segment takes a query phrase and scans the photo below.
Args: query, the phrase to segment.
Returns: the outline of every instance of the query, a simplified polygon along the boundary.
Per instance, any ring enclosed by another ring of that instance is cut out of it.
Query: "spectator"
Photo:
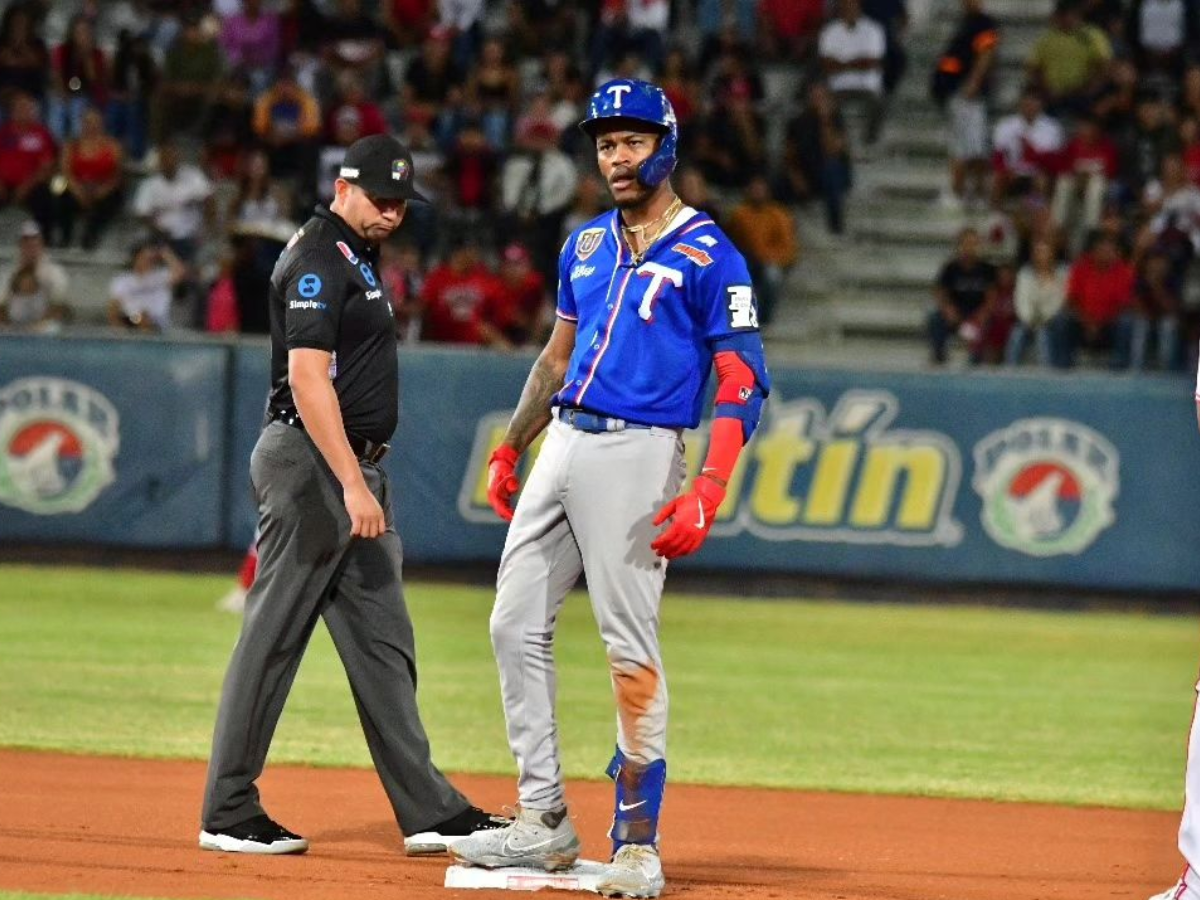
[[[520,80],[515,66],[507,59],[503,42],[496,38],[490,38],[482,44],[480,60],[468,78],[467,89],[468,96],[480,107],[483,132],[489,145],[498,151],[503,151],[507,146],[514,113],[517,107],[520,93]]]
[[[130,159],[141,162],[147,149],[147,135],[152,99],[158,88],[159,71],[146,38],[123,29],[119,35],[113,64],[107,115],[107,129],[121,142]]]
[[[886,48],[883,71],[884,92],[890,95],[898,84],[907,68],[907,57],[905,42],[909,19],[907,9],[907,0],[862,0],[862,8],[865,15],[878,23],[884,28],[886,39]]]
[[[723,33],[728,34],[742,46],[748,48],[752,46],[757,37],[759,16],[764,14],[763,5],[757,0],[695,0],[695,23],[698,28],[701,48],[718,39],[718,35]]]
[[[1132,331],[1132,310],[1135,276],[1133,267],[1121,257],[1117,242],[1108,235],[1102,233],[1095,238],[1090,251],[1080,256],[1071,268],[1068,280],[1066,306],[1050,323],[1052,364],[1059,368],[1069,368],[1074,365],[1076,352],[1080,346],[1110,352],[1110,368],[1121,369],[1129,366]]]
[[[557,133],[550,120],[529,122],[518,136],[517,150],[506,159],[501,170],[501,205],[504,218],[503,230],[506,235],[520,234],[524,237],[533,258],[535,267],[549,279],[557,278],[557,256],[561,243],[561,225],[574,195],[578,178],[575,163],[556,147]]]
[[[770,323],[787,274],[797,258],[798,251],[795,222],[790,211],[772,196],[769,184],[765,176],[757,175],[751,179],[746,191],[744,200],[731,211],[727,225],[730,237],[745,256],[757,295],[759,323],[764,327]]]
[[[1127,31],[1137,64],[1143,75],[1160,73],[1177,82],[1182,73],[1188,46],[1195,47],[1200,40],[1200,31],[1197,20],[1197,6],[1187,0],[1133,0],[1129,14]]]
[[[23,206],[38,223],[43,233],[48,233],[51,222],[52,199],[49,184],[56,167],[57,147],[51,134],[41,122],[37,103],[30,95],[18,94],[12,98],[8,122],[0,125],[0,207],[10,203]]]
[[[691,135],[691,127],[701,108],[700,86],[685,51],[675,46],[666,54],[663,72],[658,82],[669,100],[677,118],[681,142],[689,142]]]
[[[1066,297],[1068,272],[1066,267],[1058,262],[1054,245],[1050,241],[1038,240],[1032,244],[1031,259],[1017,272],[1014,296],[1014,308],[1017,320],[1010,334],[1005,354],[1006,362],[1011,365],[1020,365],[1031,339],[1035,342],[1038,365],[1049,367],[1052,363],[1049,323],[1062,311]]]
[[[1163,158],[1161,177],[1147,186],[1143,199],[1143,210],[1147,223],[1136,243],[1141,254],[1152,248],[1166,254],[1172,261],[1172,278],[1182,281],[1193,256],[1200,252],[1200,189],[1187,181],[1181,158],[1176,154],[1168,154]]]
[[[96,45],[90,20],[82,15],[76,15],[71,20],[65,42],[56,48],[52,56],[51,87],[48,99],[48,125],[60,143],[78,134],[84,113],[88,108],[93,107],[103,110],[107,105],[109,80],[107,60],[102,50]]]
[[[195,259],[204,222],[213,218],[212,196],[213,188],[206,176],[196,166],[183,163],[179,146],[171,140],[160,145],[158,149],[158,171],[141,182],[134,197],[132,206],[135,214],[144,221],[154,235],[168,242],[175,256],[189,263]]]
[[[323,57],[335,76],[347,72],[356,74],[368,88],[368,93],[376,94],[381,86],[382,68],[385,46],[381,36],[379,24],[363,10],[361,0],[337,0],[336,13],[328,17],[324,25]]]
[[[1082,235],[1090,233],[1098,227],[1101,210],[1110,184],[1117,174],[1117,149],[1115,144],[1101,129],[1097,120],[1091,116],[1085,116],[1078,121],[1074,136],[1067,145],[1061,164],[1061,170],[1055,184],[1052,211],[1054,222],[1067,233],[1069,246],[1076,247],[1082,242]]]
[[[208,122],[204,129],[205,138],[204,159],[206,170],[214,179],[222,181],[236,179],[242,168],[247,149],[255,145],[252,123],[253,110],[249,77],[239,69],[228,70],[215,88]]]
[[[81,215],[83,219],[82,247],[89,250],[96,246],[102,233],[121,209],[123,201],[123,153],[120,143],[105,131],[102,117],[98,109],[93,108],[85,111],[79,136],[67,142],[62,154],[61,172],[66,182],[65,189],[56,196],[55,223],[59,229],[58,244],[68,246],[73,241],[75,219]]]
[[[654,73],[661,71],[664,54],[664,39],[670,20],[670,0],[600,0],[601,12],[599,26],[596,30],[591,49],[591,70],[598,84],[608,80],[599,74],[617,61],[633,54],[644,60]]]
[[[809,86],[806,109],[787,125],[785,141],[781,198],[788,202],[803,202],[819,196],[824,202],[827,228],[831,234],[844,234],[844,202],[852,183],[849,144],[841,113],[832,94],[823,82],[815,81]]]
[[[60,330],[62,325],[69,317],[69,278],[63,268],[51,260],[46,251],[42,231],[34,220],[26,220],[18,231],[17,260],[12,269],[0,277],[0,324],[41,332],[54,332]]]
[[[1109,75],[1092,107],[1092,112],[1097,118],[1103,131],[1114,139],[1133,128],[1135,123],[1138,92],[1138,73],[1135,65],[1129,59],[1115,59],[1110,66]]]
[[[1172,261],[1166,253],[1152,252],[1144,259],[1136,285],[1131,340],[1131,367],[1139,372],[1145,368],[1150,344],[1153,338],[1158,366],[1163,371],[1174,371],[1182,366],[1182,346],[1180,338],[1180,319],[1182,307],[1181,283],[1172,276]]]
[[[482,262],[477,241],[470,234],[460,233],[444,263],[431,271],[422,288],[423,318],[421,339],[425,341],[475,345],[484,344],[503,346],[507,343],[499,331],[483,319],[483,311],[494,302],[493,296],[499,289],[496,278]]]
[[[1118,140],[1119,176],[1125,199],[1136,200],[1141,197],[1147,185],[1158,178],[1164,157],[1177,141],[1169,122],[1167,107],[1158,95],[1144,92],[1137,99],[1135,124]]]
[[[222,263],[221,274],[209,292],[205,326],[209,332],[239,332],[245,334],[268,334],[270,329],[268,304],[263,300],[267,295],[272,271],[287,238],[262,232],[235,231],[230,234],[230,253]]]
[[[753,172],[762,170],[766,163],[764,125],[754,107],[757,78],[744,75],[741,62],[726,56],[728,77],[718,95],[715,107],[698,127],[692,158],[711,183],[722,188],[742,188]]]
[[[959,234],[957,255],[945,264],[940,272],[934,289],[935,305],[928,318],[928,328],[931,347],[931,360],[934,365],[942,365],[946,362],[948,341],[955,334],[967,343],[971,364],[978,364],[982,358],[981,340],[995,301],[996,281],[996,268],[980,257],[980,237],[973,228],[965,228]]]
[[[589,173],[580,177],[574,201],[564,220],[561,238],[564,239],[576,230],[599,216],[605,209],[609,208],[610,196],[603,181],[597,175]],[[702,179],[695,168],[687,167],[676,173],[673,179],[678,195],[686,205],[693,205],[688,196],[696,200],[696,195],[688,192],[683,186],[689,174]],[[706,191],[708,186],[702,185],[701,190]]]
[[[825,0],[762,0],[759,7],[760,45],[768,58],[790,60],[797,63],[807,60],[812,53],[819,38],[824,16]]]
[[[39,102],[45,97],[50,65],[50,58],[45,43],[37,33],[29,7],[25,4],[15,2],[8,5],[0,22],[0,103],[11,104],[13,97],[18,94],[29,95]]]
[[[587,94],[580,71],[566,51],[556,50],[546,54],[544,92],[549,108],[549,116],[560,132],[560,145],[564,152],[573,153],[582,142],[583,134],[576,127],[582,117]]]
[[[242,0],[240,12],[225,18],[221,26],[220,45],[224,53],[226,62],[230,67],[239,69],[248,75],[254,92],[258,93],[266,89],[281,59],[282,43],[281,24],[277,15],[269,10],[264,10],[262,0]]]
[[[153,129],[155,144],[180,132],[197,133],[208,119],[209,109],[223,70],[221,50],[216,41],[205,29],[199,16],[190,16],[185,19],[181,30],[165,55],[155,103],[155,121]]]
[[[173,288],[184,280],[187,268],[165,243],[146,242],[137,246],[133,252],[128,271],[114,277],[110,283],[109,321],[111,325],[144,331],[162,331],[170,327],[170,314]]]
[[[388,132],[388,126],[381,109],[368,95],[360,78],[355,73],[347,71],[342,73],[338,78],[339,97],[336,103],[329,109],[325,122],[326,142],[342,144],[349,147],[336,137],[337,125],[340,118],[347,115],[355,115],[357,120],[356,136],[349,143],[358,138]]]
[[[996,279],[992,306],[984,321],[974,352],[981,363],[997,365],[1004,361],[1007,345],[1017,321],[1015,311],[1015,285],[1016,273],[1012,263],[1006,260],[1000,262],[996,267]]]
[[[541,339],[548,330],[550,312],[552,308],[544,277],[534,270],[529,252],[522,244],[514,242],[505,247],[501,255],[499,283],[496,290],[485,299],[481,313],[482,320],[495,329],[510,347],[519,347]]]
[[[1181,150],[1181,158],[1187,180],[1195,186],[1200,187],[1200,120],[1195,117],[1189,116],[1181,120],[1179,127],[1179,139]]]
[[[388,288],[387,295],[391,300],[398,341],[408,344],[416,343],[420,339],[422,323],[421,318],[422,303],[421,299],[425,276],[419,249],[414,244],[406,243],[385,242],[381,247],[380,277]]]
[[[931,94],[938,103],[948,107],[950,122],[950,188],[941,198],[942,206],[960,212],[969,198],[984,198],[989,158],[988,111],[992,90],[992,76],[1000,37],[996,20],[983,11],[983,0],[961,0],[962,15],[946,49],[938,61],[931,84]]]
[[[444,27],[434,27],[423,42],[421,53],[408,65],[402,90],[402,106],[406,121],[418,123],[431,130],[443,105],[460,91],[464,80],[461,72],[451,59],[451,35]]]
[[[1078,0],[1057,0],[1050,28],[1037,41],[1027,63],[1030,77],[1046,98],[1047,107],[1057,115],[1084,112],[1090,99],[1099,92],[1112,52],[1108,40],[1100,30],[1084,22],[1080,13]]]
[[[706,215],[719,225],[723,222],[723,213],[719,204],[712,194],[703,172],[695,165],[684,165],[673,179],[677,194],[684,204]],[[601,209],[607,208],[609,197],[607,190],[597,200]],[[591,218],[580,220],[579,225],[590,220]]]
[[[396,46],[403,48],[417,45],[435,23],[435,0],[385,0],[380,4],[383,24],[389,31]]]
[[[278,230],[280,224],[289,222],[290,211],[286,188],[273,179],[267,154],[261,150],[253,150],[246,156],[239,176],[236,196],[232,199],[226,218],[231,229],[246,232],[270,233]]]
[[[993,175],[992,206],[999,206],[1004,199],[1014,194],[1022,195],[1032,193],[1048,197],[1051,179],[1058,165],[1058,157],[1065,145],[1065,137],[1060,123],[1044,112],[1041,97],[1036,89],[1029,88],[1022,92],[1017,112],[1003,118],[997,123],[993,137]]]
[[[1188,66],[1184,73],[1179,104],[1180,115],[1184,118],[1190,117],[1200,119],[1200,62]]]
[[[292,179],[309,185],[315,173],[318,151],[317,142],[321,134],[322,126],[320,107],[315,97],[301,86],[293,69],[285,68],[271,87],[260,95],[254,106],[252,125],[254,133],[267,149],[272,170],[277,177]]]
[[[482,33],[482,20],[484,16],[486,0],[438,0],[441,25],[449,30],[453,38],[452,53],[454,61],[462,72],[470,68],[474,60],[478,58]]]
[[[483,130],[476,121],[467,121],[459,132],[455,148],[447,155],[443,170],[448,184],[449,196],[457,213],[461,214],[469,225],[477,225],[489,221],[494,201],[495,183],[500,164],[499,159],[489,144]]]
[[[865,143],[869,146],[877,141],[882,123],[884,109],[883,86],[883,68],[886,51],[886,35],[882,26],[862,14],[861,0],[839,0],[839,16],[828,23],[822,30],[819,42],[819,51],[822,69],[839,103],[862,106],[866,115]]]

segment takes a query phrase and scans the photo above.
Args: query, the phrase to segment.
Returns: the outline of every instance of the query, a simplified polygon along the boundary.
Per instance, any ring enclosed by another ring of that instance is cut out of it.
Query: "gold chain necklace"
[[[651,222],[635,226],[620,226],[627,242],[636,265],[641,264],[651,246],[656,242],[670,222],[682,207],[682,200],[677,196],[662,214]],[[633,249],[633,240],[634,236],[643,245],[640,254]],[[647,232],[651,227],[657,225],[652,236],[648,236]]]

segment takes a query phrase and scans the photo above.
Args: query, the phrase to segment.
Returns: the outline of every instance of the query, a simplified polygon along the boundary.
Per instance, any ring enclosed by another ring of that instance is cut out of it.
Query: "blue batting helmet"
[[[646,187],[655,187],[669,177],[675,167],[677,159],[678,129],[675,113],[664,91],[659,87],[648,82],[634,79],[614,79],[600,86],[590,99],[586,116],[579,126],[594,137],[594,126],[596,122],[607,119],[631,119],[651,124],[664,134],[656,151],[639,165],[637,179]]]

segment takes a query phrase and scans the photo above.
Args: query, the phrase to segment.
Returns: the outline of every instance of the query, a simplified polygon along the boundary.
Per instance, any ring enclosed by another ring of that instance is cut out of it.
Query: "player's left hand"
[[[670,559],[688,555],[697,551],[702,545],[715,519],[717,511],[726,496],[726,489],[711,478],[701,475],[694,480],[692,490],[672,500],[662,507],[652,523],[656,526],[662,525],[668,518],[672,519],[671,525],[652,542],[651,547],[659,556]]]
[[[520,455],[515,448],[502,443],[494,452],[489,460],[488,479],[488,500],[493,509],[500,518],[507,522],[511,522],[514,514],[511,497],[519,490],[520,483],[515,471]]]

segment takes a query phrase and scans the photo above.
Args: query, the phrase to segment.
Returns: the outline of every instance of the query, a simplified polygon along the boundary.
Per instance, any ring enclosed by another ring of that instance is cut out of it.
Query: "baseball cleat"
[[[201,849],[228,852],[273,855],[305,853],[309,845],[306,839],[284,828],[264,814],[225,829],[200,832],[199,845]]]
[[[565,807],[552,811],[519,809],[516,818],[503,828],[477,832],[450,845],[449,852],[455,859],[463,864],[488,868],[523,866],[555,871],[566,869],[575,863],[580,853],[580,842]]]
[[[404,837],[405,853],[410,856],[428,855],[444,853],[457,842],[478,833],[500,829],[511,824],[511,820],[504,817],[487,813],[476,807],[472,806],[455,816],[426,830]]]
[[[1187,879],[1185,874],[1185,877],[1180,879],[1176,884],[1166,891],[1149,898],[1149,900],[1200,900],[1200,894]]]
[[[597,892],[606,897],[657,898],[665,887],[665,879],[659,855],[654,845],[640,844],[626,844],[621,847],[607,866],[596,887]]]

